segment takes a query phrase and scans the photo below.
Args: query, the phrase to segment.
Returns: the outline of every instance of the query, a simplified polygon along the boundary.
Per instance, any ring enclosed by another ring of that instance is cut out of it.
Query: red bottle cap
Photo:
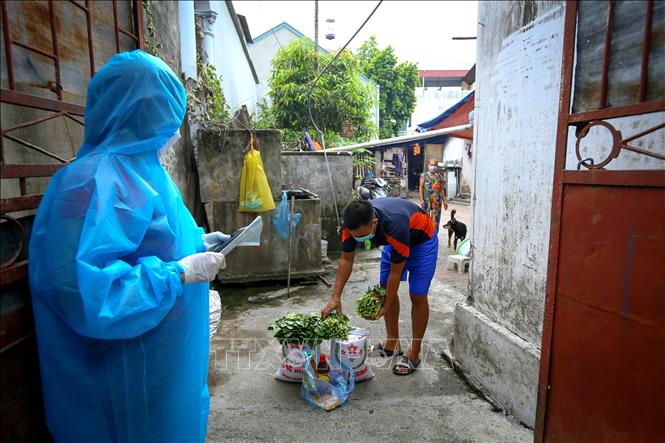
[[[326,358],[324,354],[320,354],[319,359],[319,363],[324,363],[326,362]]]

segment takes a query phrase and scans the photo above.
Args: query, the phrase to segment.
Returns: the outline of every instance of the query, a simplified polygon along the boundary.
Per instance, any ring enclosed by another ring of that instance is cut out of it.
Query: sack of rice
[[[349,332],[346,340],[332,340],[331,345],[331,358],[339,364],[353,368],[356,382],[370,379],[374,377],[374,373],[366,361],[369,349],[368,339],[369,333],[369,329],[355,328]]]
[[[320,345],[313,348],[306,344],[292,343],[286,342],[282,344],[282,356],[280,366],[274,374],[274,378],[281,381],[299,383],[302,381],[304,366],[307,361],[307,355],[314,355],[318,360],[320,352]]]

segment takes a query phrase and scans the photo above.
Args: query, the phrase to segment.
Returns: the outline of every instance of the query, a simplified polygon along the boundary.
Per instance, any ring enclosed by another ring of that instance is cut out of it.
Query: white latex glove
[[[208,250],[215,245],[227,241],[230,237],[230,235],[225,234],[219,231],[201,235],[206,249]]]
[[[214,252],[198,253],[185,257],[178,262],[184,268],[185,283],[191,283],[208,282],[213,280],[217,274],[219,270],[225,268],[225,258],[223,254]]]

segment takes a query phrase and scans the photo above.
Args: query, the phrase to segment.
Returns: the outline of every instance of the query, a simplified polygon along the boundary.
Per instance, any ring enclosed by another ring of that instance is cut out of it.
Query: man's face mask
[[[174,144],[178,142],[181,137],[180,133],[178,128],[175,134],[166,141],[164,145],[160,148],[158,152],[160,158],[168,149],[169,149],[174,146]]]
[[[375,236],[375,232],[377,223],[378,223],[376,217],[373,221],[372,225],[372,229],[371,233],[361,237],[352,236],[358,242],[363,243],[366,241],[370,240]]]

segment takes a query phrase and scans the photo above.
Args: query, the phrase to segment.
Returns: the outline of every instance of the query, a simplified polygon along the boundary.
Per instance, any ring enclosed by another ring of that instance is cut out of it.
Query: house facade
[[[467,72],[466,70],[419,70],[420,85],[415,88],[415,94],[417,99],[415,108],[411,115],[409,127],[407,129],[407,133],[412,133],[418,131],[419,122],[424,122],[442,113],[466,96],[468,92],[463,90],[460,84]]]
[[[473,133],[472,129],[449,133],[441,144],[425,145],[425,159],[436,159],[443,164],[447,172],[447,196],[467,199],[471,197],[473,186],[473,174],[472,155]],[[417,126],[418,132],[423,132],[460,126],[469,125],[471,116],[475,105],[475,93],[464,91],[466,96],[434,118]]]
[[[201,31],[202,58],[205,63],[214,65],[218,74],[222,76],[222,86],[226,102],[232,114],[245,105],[251,113],[255,111],[258,100],[257,89],[259,80],[247,46],[252,40],[244,17],[237,15],[231,1],[218,1],[196,0],[191,7],[191,2],[180,2],[180,21],[187,26],[186,30],[181,29],[181,34],[187,39],[181,44],[184,49],[183,55],[187,60],[182,67],[196,65],[196,52],[192,53],[191,48],[196,49],[196,41],[192,46],[191,39],[196,38],[192,28],[192,14],[197,21]]]

